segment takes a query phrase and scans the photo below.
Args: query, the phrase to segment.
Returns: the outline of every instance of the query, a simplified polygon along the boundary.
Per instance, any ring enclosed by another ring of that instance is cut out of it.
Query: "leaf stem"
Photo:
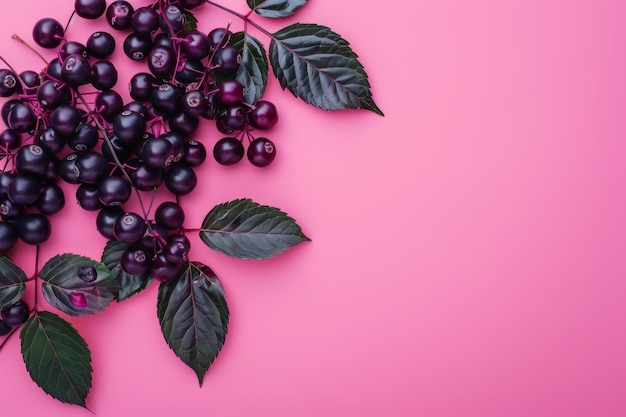
[[[221,9],[241,19],[246,23],[248,23],[272,39],[274,39],[273,34],[268,31],[258,24],[250,19],[248,15],[244,15],[237,12],[231,9],[220,4],[214,2],[210,0],[205,0],[206,3]]]
[[[37,310],[38,305],[39,281],[39,265],[40,249],[40,245],[36,245],[35,258],[35,269],[34,276],[35,286],[34,303],[33,308],[36,312]]]

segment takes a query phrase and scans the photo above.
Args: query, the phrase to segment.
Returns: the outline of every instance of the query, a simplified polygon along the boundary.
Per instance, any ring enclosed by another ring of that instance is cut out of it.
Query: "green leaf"
[[[198,22],[197,18],[190,12],[188,11],[184,11],[184,20],[185,18],[184,24],[182,30],[182,36],[185,36],[192,31],[197,30],[197,26]]]
[[[26,288],[27,277],[23,270],[18,267],[8,258],[4,256],[0,256],[0,310],[17,302],[22,296]]]
[[[135,276],[127,273],[122,269],[120,261],[123,253],[130,245],[125,243],[114,240],[109,240],[104,249],[101,262],[109,269],[118,281],[120,286],[119,292],[117,297],[117,301],[122,301],[129,298],[145,289],[152,281],[152,277],[148,274],[144,274]]]
[[[47,301],[53,306],[70,315],[77,316],[95,313],[104,309],[110,302],[116,298],[120,288],[119,283],[116,278],[106,266],[89,258],[73,254],[56,255],[46,263],[39,274],[42,280],[42,292]],[[79,277],[79,270],[91,268],[96,270],[96,279],[88,283]]]
[[[298,9],[307,3],[307,0],[247,0],[248,6],[261,16],[271,18],[276,18],[285,17],[293,15],[296,11]]]
[[[338,110],[348,108],[360,108],[373,111],[380,115],[384,115],[373,101],[367,74],[350,47],[349,43],[327,27],[313,24],[295,23],[273,34],[269,50],[269,57],[273,72],[283,89],[287,89],[297,97],[314,106],[326,110]]]
[[[186,364],[193,369],[202,385],[203,378],[210,365],[217,356],[224,343],[228,328],[229,311],[226,303],[224,291],[217,277],[209,267],[198,262],[187,263],[183,268],[179,277],[173,281],[161,283],[158,294],[157,313],[163,335],[167,343],[177,356]]]
[[[291,217],[274,207],[263,206],[249,199],[239,199],[216,206],[208,213],[203,222],[200,232],[200,237],[211,249],[229,256],[244,259],[265,259],[270,258],[299,243],[310,240],[303,234],[301,229]]]
[[[36,311],[23,326],[20,334],[22,355],[28,372],[34,382],[48,394],[60,401],[86,407],[85,399],[91,387],[92,379],[91,354],[85,341],[72,325],[57,315],[46,311]]]
[[[230,39],[230,44],[239,50],[243,59],[236,74],[236,78],[244,87],[244,98],[246,103],[255,104],[263,94],[267,85],[269,66],[266,52],[261,42],[252,36],[244,32],[235,32]]]

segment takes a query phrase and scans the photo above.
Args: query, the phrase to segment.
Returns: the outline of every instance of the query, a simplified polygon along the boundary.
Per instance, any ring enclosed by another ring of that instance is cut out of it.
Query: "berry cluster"
[[[122,268],[131,275],[149,274],[156,279],[166,281],[174,279],[187,258],[190,244],[183,231],[184,211],[178,203],[178,197],[189,193],[198,185],[194,169],[205,161],[207,154],[204,144],[192,138],[201,118],[215,120],[217,129],[226,136],[214,143],[213,156],[221,165],[231,165],[241,161],[246,152],[242,140],[248,138],[247,158],[256,167],[265,167],[275,159],[275,144],[265,137],[253,138],[251,131],[273,128],[278,119],[276,108],[270,101],[244,102],[244,87],[235,77],[241,62],[240,50],[228,44],[232,34],[228,28],[216,28],[205,34],[187,26],[188,10],[204,3],[196,0],[163,1],[136,9],[124,0],[113,1],[107,8],[105,0],[75,0],[75,13],[82,18],[95,19],[105,14],[111,29],[130,32],[123,42],[124,53],[134,61],[147,61],[148,71],[135,74],[130,81],[129,92],[133,101],[125,103],[115,88],[119,74],[109,58],[116,48],[115,36],[105,31],[96,31],[83,43],[65,39],[64,27],[53,18],[43,18],[36,23],[32,32],[35,43],[44,48],[56,49],[57,57],[48,63],[42,73],[28,70],[18,74],[13,69],[0,69],[0,96],[10,98],[1,106],[1,117],[8,128],[0,133],[0,151],[6,163],[0,178],[0,254],[11,250],[19,239],[28,244],[37,245],[46,241],[52,232],[48,217],[60,211],[65,206],[65,197],[58,180],[77,185],[76,200],[83,209],[97,212],[97,230],[105,237],[129,244],[121,259]],[[124,210],[122,206],[135,193],[141,202],[139,191],[156,191],[163,183],[176,200],[159,205],[151,218],[144,208],[141,214]],[[94,93],[96,100],[88,101],[84,96]]]

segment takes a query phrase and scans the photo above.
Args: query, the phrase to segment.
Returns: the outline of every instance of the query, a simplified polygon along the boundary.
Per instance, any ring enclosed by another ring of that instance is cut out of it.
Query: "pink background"
[[[272,31],[297,20],[328,25],[351,42],[370,75],[375,100],[387,115],[384,119],[370,112],[329,113],[312,109],[281,90],[272,78],[266,97],[278,104],[282,121],[269,135],[278,146],[278,158],[270,169],[258,170],[245,163],[230,169],[209,161],[200,171],[201,187],[184,201],[190,226],[197,226],[212,205],[243,196],[281,208],[297,219],[312,240],[271,261],[244,262],[213,253],[194,237],[193,258],[212,265],[226,289],[232,316],[227,343],[199,389],[194,374],[171,353],[160,333],[156,315],[156,286],[98,315],[71,319],[93,349],[94,381],[87,403],[98,417],[195,415],[218,416],[484,416],[626,416],[626,162],[626,3],[622,1],[545,0],[407,1],[368,3],[359,0],[311,1],[294,18],[279,22],[256,19]],[[89,416],[88,411],[56,402],[41,391],[26,374],[16,337],[0,353],[2,416]],[[19,70],[41,68],[36,58],[9,37],[13,32],[29,39],[33,22],[48,15],[66,21],[73,1],[19,0],[0,16],[1,53]],[[63,250],[99,258],[104,242],[95,232],[94,217],[70,203],[64,213],[54,218],[54,237],[41,251],[44,260]],[[200,19],[204,31],[226,24],[229,15],[207,7]],[[91,32],[106,25],[76,20],[67,35],[83,42]],[[144,68],[127,62],[119,47],[122,92],[130,74]],[[33,248],[19,246],[18,261],[32,273]],[[211,146],[218,138],[214,127],[207,124],[199,138]],[[243,0],[222,0],[241,12],[247,10]],[[233,18],[233,29],[241,30],[241,23]]]

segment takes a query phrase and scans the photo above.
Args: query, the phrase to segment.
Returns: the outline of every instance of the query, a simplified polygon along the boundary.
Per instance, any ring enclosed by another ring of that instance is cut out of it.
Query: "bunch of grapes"
[[[42,18],[33,27],[33,39],[38,46],[57,50],[57,57],[49,62],[41,73],[29,70],[17,74],[12,68],[0,69],[0,96],[9,98],[1,107],[1,117],[8,128],[0,133],[0,151],[5,162],[0,178],[0,254],[10,251],[19,239],[30,245],[41,245],[51,236],[49,217],[63,209],[66,200],[59,181],[77,185],[75,199],[84,210],[98,211],[96,227],[104,237],[129,244],[121,259],[122,268],[131,275],[147,274],[160,281],[175,279],[191,246],[183,230],[184,212],[177,197],[190,193],[198,184],[194,168],[206,161],[206,147],[193,137],[201,119],[214,120],[218,130],[225,135],[214,144],[213,155],[218,164],[229,165],[239,162],[246,153],[244,139],[248,140],[247,159],[258,168],[269,165],[276,156],[275,145],[265,137],[253,138],[252,131],[269,129],[278,122],[276,107],[269,101],[245,102],[243,85],[234,78],[241,62],[240,51],[229,44],[231,33],[228,27],[215,28],[206,34],[189,26],[187,11],[204,3],[198,0],[158,1],[155,5],[136,8],[124,0],[113,1],[107,8],[106,0],[75,0],[75,14],[86,19],[97,19],[104,15],[112,30],[129,32],[123,43],[124,54],[134,61],[147,61],[147,70],[133,75],[128,88],[132,101],[126,103],[115,89],[118,77],[117,69],[109,59],[116,47],[116,38],[107,31],[96,31],[83,43],[65,39],[65,31],[61,23],[51,18]],[[161,203],[151,216],[142,205],[142,213],[125,211],[122,206],[135,194],[141,202],[139,191],[157,190],[163,183],[176,200]],[[87,101],[84,95],[93,93],[96,100]]]

